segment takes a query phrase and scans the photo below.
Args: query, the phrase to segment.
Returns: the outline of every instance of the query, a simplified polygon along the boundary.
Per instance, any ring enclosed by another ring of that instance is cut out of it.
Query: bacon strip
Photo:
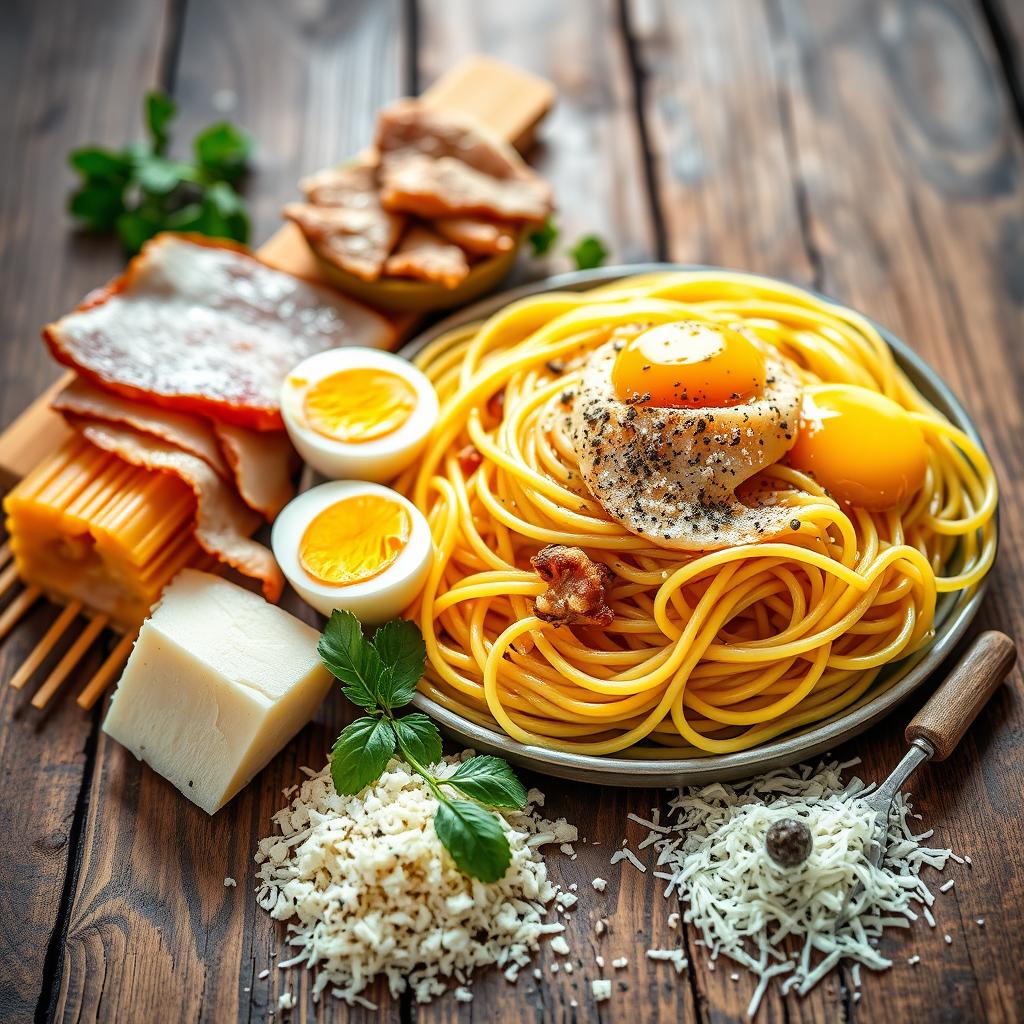
[[[214,424],[215,431],[227,460],[233,471],[239,494],[248,506],[260,512],[269,521],[273,521],[277,514],[294,496],[293,476],[298,464],[298,457],[286,434],[282,432],[259,432],[228,424]]]
[[[81,378],[77,378],[53,399],[51,407],[61,413],[124,425],[142,433],[151,435],[202,459],[222,478],[229,481],[233,479],[232,470],[225,458],[213,428],[208,421],[187,414],[140,404],[103,389]]]
[[[197,237],[164,234],[149,242],[121,276],[87,299],[79,309],[44,328],[43,335],[55,358],[89,379],[125,396],[179,411],[204,414],[215,420],[266,430],[283,429],[278,399],[281,384],[288,372],[305,357],[339,345],[391,346],[396,336],[390,321],[353,300],[268,267],[239,246]]]
[[[172,473],[184,481],[197,496],[195,536],[200,546],[211,555],[246,576],[261,581],[263,594],[271,602],[277,602],[283,589],[283,577],[270,551],[250,537],[259,524],[259,517],[242,503],[233,490],[216,475],[205,461],[156,438],[129,428],[70,414],[65,418],[91,443],[104,450],[112,452],[131,464],[156,471]]]
[[[516,232],[506,225],[478,218],[461,216],[435,219],[430,224],[442,236],[473,255],[492,255],[510,251],[514,248],[516,241]]]
[[[548,545],[530,560],[540,579],[549,585],[547,591],[535,598],[535,612],[538,617],[555,625],[570,624],[608,627],[614,619],[614,612],[606,603],[606,590],[614,578],[612,572],[606,564],[593,562],[583,550],[577,547],[562,545]]]
[[[469,274],[469,267],[465,254],[461,248],[446,241],[434,232],[423,226],[415,225],[405,234],[397,251],[389,257],[385,265],[386,272],[390,275],[439,282],[447,288],[454,288]]]

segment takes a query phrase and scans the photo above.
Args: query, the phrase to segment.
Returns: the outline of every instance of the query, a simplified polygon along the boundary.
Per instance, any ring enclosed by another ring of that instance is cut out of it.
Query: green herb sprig
[[[609,250],[599,236],[591,234],[583,237],[573,246],[565,250],[565,254],[571,259],[578,270],[589,269],[602,265],[609,255]],[[550,215],[543,223],[528,234],[527,239],[530,244],[533,258],[539,259],[551,254],[561,234],[561,230]]]
[[[245,203],[235,187],[244,175],[254,146],[250,137],[227,121],[214,123],[195,135],[191,162],[169,157],[170,128],[178,110],[172,99],[159,92],[150,92],[144,100],[144,117],[149,140],[115,150],[93,145],[71,151],[69,162],[82,181],[69,200],[69,212],[89,230],[99,233],[116,233],[128,254],[135,254],[146,240],[163,230],[194,232],[244,243],[249,240],[250,222]]]
[[[396,752],[426,781],[439,804],[434,821],[435,832],[461,871],[487,883],[503,878],[512,858],[508,841],[492,808],[519,809],[526,804],[526,791],[508,764],[500,758],[481,754],[462,762],[452,776],[440,780],[428,768],[442,757],[442,741],[436,725],[425,715],[415,711],[396,718],[395,711],[410,703],[425,666],[425,646],[419,628],[410,621],[397,619],[382,625],[368,641],[358,620],[351,612],[333,611],[319,641],[318,652],[323,663],[342,683],[344,696],[368,713],[344,728],[331,750],[331,773],[336,791],[342,795],[354,795],[379,778]],[[449,789],[470,799],[452,798]]]

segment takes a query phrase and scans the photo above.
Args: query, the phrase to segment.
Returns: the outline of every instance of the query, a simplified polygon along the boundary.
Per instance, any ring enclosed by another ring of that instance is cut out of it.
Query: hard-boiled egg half
[[[327,616],[335,609],[350,610],[365,624],[378,624],[396,616],[413,601],[426,580],[432,562],[432,539],[428,524],[418,509],[401,494],[378,484],[360,481],[337,481],[316,486],[293,499],[276,518],[272,533],[272,547],[276,560],[294,589],[309,604]]]
[[[329,479],[358,479],[384,482],[394,478],[417,458],[438,418],[438,398],[428,378],[402,357],[370,348],[351,347],[324,351],[303,361],[287,376],[282,387],[281,405],[284,422],[293,444],[307,463]]]

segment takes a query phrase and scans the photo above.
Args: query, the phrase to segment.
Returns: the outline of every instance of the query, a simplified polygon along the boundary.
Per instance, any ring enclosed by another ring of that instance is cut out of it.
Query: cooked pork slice
[[[408,230],[395,253],[386,260],[385,271],[388,275],[438,282],[449,288],[454,288],[468,275],[469,269],[465,254],[459,246],[449,243],[425,226],[415,225]]]
[[[474,255],[492,255],[509,251],[514,248],[516,239],[515,229],[510,225],[468,216],[439,218],[431,222],[431,226],[442,236]]]
[[[284,206],[283,213],[286,218],[296,223],[312,246],[324,259],[366,281],[376,280],[381,274],[385,262],[401,233],[404,219],[379,209],[357,209],[296,203]]]
[[[325,169],[303,179],[300,183],[300,187],[308,202],[318,206],[344,207],[351,209],[366,209],[380,206],[376,164],[366,160],[362,160],[340,166]]]
[[[550,188],[538,178],[496,178],[480,172],[459,160],[449,157],[434,159],[420,155],[408,155],[390,159],[382,165],[382,202],[386,209],[415,214],[428,218],[467,214],[509,220],[542,221],[552,209]]]

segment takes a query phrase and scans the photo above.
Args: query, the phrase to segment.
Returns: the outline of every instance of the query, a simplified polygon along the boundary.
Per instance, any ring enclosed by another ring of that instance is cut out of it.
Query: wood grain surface
[[[425,86],[466,52],[485,51],[549,77],[561,94],[531,158],[556,188],[565,243],[596,232],[619,262],[663,258],[730,265],[813,285],[877,318],[913,345],[944,376],[976,419],[1002,481],[1001,550],[979,625],[1024,638],[1024,163],[1020,67],[1024,19],[1011,0],[514,0],[137,0],[24,0],[10,4],[0,41],[1,125],[9,142],[0,170],[0,424],[5,426],[57,372],[38,343],[38,328],[111,273],[121,258],[113,245],[73,234],[64,215],[67,150],[86,141],[117,143],[138,134],[141,92],[160,82],[181,104],[181,140],[212,119],[229,115],[257,136],[261,148],[248,187],[257,240],[271,234],[299,176],[355,151],[368,138],[377,106]],[[546,810],[580,825],[579,859],[551,858],[553,875],[578,886],[580,902],[566,920],[573,972],[545,951],[514,987],[495,972],[476,981],[474,1002],[391,1000],[379,987],[380,1013],[311,1002],[307,976],[273,969],[285,935],[253,901],[253,851],[303,764],[319,766],[348,713],[334,694],[311,725],[221,814],[211,820],[98,731],[105,706],[86,716],[67,698],[42,719],[28,707],[30,692],[0,694],[5,871],[0,891],[0,1021],[268,1021],[285,986],[296,995],[295,1021],[741,1021],[754,984],[722,964],[710,971],[693,935],[668,929],[670,906],[651,877],[607,860],[625,837],[634,848],[646,831],[626,819],[664,802],[662,792],[592,789],[531,776],[548,795]],[[760,1021],[1017,1021],[1024,1005],[1024,702],[1018,667],[946,762],[921,768],[914,780],[915,803],[939,842],[971,855],[973,865],[952,865],[956,888],[938,899],[938,926],[887,936],[883,946],[896,965],[882,976],[865,971],[862,998],[855,1002],[845,970],[802,1000],[768,994]],[[836,754],[863,757],[862,775],[880,779],[902,755],[904,727],[925,698],[924,692],[861,741]],[[0,682],[7,679],[56,613],[42,605],[0,650]],[[693,966],[684,976],[644,958],[646,948],[683,943]],[[518,268],[520,278],[568,268],[562,252]],[[588,983],[598,976],[614,978],[613,999],[595,1006]],[[589,884],[599,874],[610,882],[600,895]]]

